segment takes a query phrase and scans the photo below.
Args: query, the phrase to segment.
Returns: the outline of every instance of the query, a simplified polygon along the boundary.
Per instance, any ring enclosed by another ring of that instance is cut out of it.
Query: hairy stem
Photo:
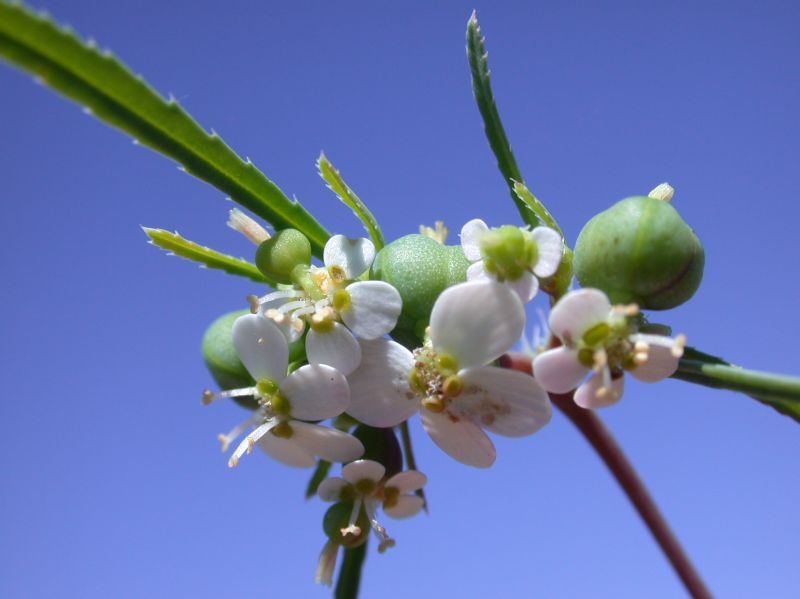
[[[583,435],[607,466],[649,529],[691,596],[695,599],[711,599],[711,594],[685,552],[641,479],[617,442],[598,416],[592,411],[581,408],[574,403],[572,393],[566,394],[550,394],[551,400],[570,420]],[[532,374],[532,364],[530,355],[510,352],[500,359],[501,366]]]

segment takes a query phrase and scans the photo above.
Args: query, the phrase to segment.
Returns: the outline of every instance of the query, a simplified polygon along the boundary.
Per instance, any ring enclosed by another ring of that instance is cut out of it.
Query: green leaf
[[[483,121],[486,135],[491,148],[497,160],[498,166],[508,186],[513,200],[524,222],[533,227],[543,225],[542,220],[532,208],[515,193],[514,183],[524,181],[518,166],[500,118],[492,91],[488,63],[488,55],[478,22],[476,12],[473,12],[468,22],[467,33],[467,55],[471,71],[474,96]]]
[[[525,184],[520,181],[512,180],[512,187],[514,194],[532,210],[537,216],[541,220],[542,224],[553,229],[559,233],[566,244],[566,241],[563,232],[555,219],[540,200],[529,190]]]
[[[161,229],[142,227],[143,231],[150,239],[150,243],[177,256],[197,262],[208,268],[222,270],[229,274],[245,277],[260,283],[267,283],[275,288],[275,283],[266,279],[255,265],[245,260],[224,254],[186,239],[176,232],[174,233]]]
[[[69,29],[61,28],[48,16],[34,13],[21,5],[0,2],[0,57],[22,69],[31,72],[55,90],[81,105],[101,120],[133,136],[135,140],[171,158],[181,164],[187,172],[215,186],[243,206],[280,229],[292,227],[301,231],[310,239],[316,255],[321,256],[322,249],[330,234],[298,203],[289,199],[281,190],[248,160],[243,160],[223,142],[216,133],[207,133],[173,98],[166,100],[152,89],[141,77],[134,74],[108,51],[100,51],[92,44],[85,42]]]
[[[726,389],[741,392],[800,422],[800,378],[744,369],[733,365],[718,357],[687,347],[676,371],[671,377],[681,380],[714,388]]]
[[[317,162],[318,172],[327,185],[339,198],[344,204],[351,208],[354,213],[363,223],[377,250],[384,247],[385,241],[381,230],[374,216],[356,194],[344,181],[339,172],[322,152]]]
[[[316,495],[320,483],[327,477],[332,465],[330,462],[323,460],[319,460],[316,468],[307,486],[304,498],[309,499]]]

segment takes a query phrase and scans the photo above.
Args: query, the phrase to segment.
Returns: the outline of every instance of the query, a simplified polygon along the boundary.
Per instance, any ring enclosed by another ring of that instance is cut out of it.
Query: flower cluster
[[[560,234],[547,227],[526,229],[508,225],[493,229],[477,218],[461,228],[462,280],[442,290],[424,315],[404,305],[404,296],[418,302],[422,281],[401,282],[399,289],[383,280],[369,280],[377,250],[370,240],[332,236],[323,249],[323,266],[312,266],[308,241],[294,230],[278,242],[246,216],[232,213],[231,225],[259,245],[259,254],[266,260],[265,275],[277,274],[277,289],[260,297],[250,296],[251,313],[236,318],[231,331],[232,344],[254,385],[203,394],[206,404],[223,397],[253,397],[258,406],[250,418],[220,438],[224,449],[244,434],[228,461],[232,467],[257,445],[273,458],[290,466],[313,467],[322,461],[343,464],[341,476],[316,481],[318,497],[333,504],[323,519],[328,540],[320,556],[316,580],[330,585],[339,547],[354,548],[366,542],[370,527],[378,539],[381,553],[396,543],[376,517],[379,506],[391,518],[413,517],[425,506],[421,491],[428,478],[414,470],[401,472],[400,463],[390,458],[393,445],[400,451],[393,429],[419,413],[422,426],[437,446],[457,461],[478,468],[489,468],[497,458],[489,433],[510,437],[530,436],[551,420],[550,393],[574,392],[574,400],[585,409],[606,406],[621,398],[624,371],[643,381],[661,380],[675,371],[686,338],[655,335],[640,330],[641,319],[636,305],[613,306],[603,291],[589,288],[566,293],[554,306],[549,317],[550,337],[537,343],[533,364],[535,376],[496,365],[523,335],[526,321],[525,304],[535,296],[542,281],[556,274],[566,248]],[[404,345],[388,337],[407,311],[416,330],[426,329],[415,345],[403,336]],[[370,440],[358,431],[365,429],[381,432],[383,441]],[[290,344],[302,346],[300,357],[289,364]],[[321,424],[335,418],[335,427]],[[299,251],[288,246],[299,240]]]

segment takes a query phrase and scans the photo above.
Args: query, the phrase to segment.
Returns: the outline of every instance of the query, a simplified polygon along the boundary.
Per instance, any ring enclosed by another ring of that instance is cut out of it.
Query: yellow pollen
[[[451,375],[446,378],[442,386],[442,391],[445,397],[452,398],[457,396],[463,391],[463,382],[461,378],[456,375]]]

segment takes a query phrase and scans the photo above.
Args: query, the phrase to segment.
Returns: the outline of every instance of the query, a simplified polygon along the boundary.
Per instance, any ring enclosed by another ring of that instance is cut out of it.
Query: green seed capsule
[[[623,200],[591,219],[582,230],[576,243],[574,261],[576,276],[583,287],[596,287],[606,292],[613,303],[636,303],[645,309],[663,310],[675,307],[689,300],[698,288],[702,279],[704,263],[704,250],[699,239],[669,202],[648,197],[632,197]]]
[[[292,282],[292,271],[299,265],[309,266],[311,262],[311,246],[309,240],[300,231],[293,229],[286,229],[277,232],[274,236],[261,243],[257,249],[255,259],[256,265],[264,275],[273,279],[280,283],[288,284]]]
[[[360,534],[351,534],[343,535],[341,530],[347,528],[353,505],[352,501],[334,503],[326,512],[323,519],[323,529],[326,535],[332,540],[348,548],[354,548],[360,546],[367,540],[370,530],[370,524],[363,507],[360,511],[355,525],[360,528]]]
[[[378,253],[372,267],[371,278],[385,281],[394,286],[400,294],[403,301],[402,311],[397,326],[391,334],[398,341],[410,346],[418,346],[428,325],[433,304],[441,292],[448,287],[466,280],[466,271],[469,264],[460,246],[445,246],[428,237],[415,234],[403,237],[389,244]]]

